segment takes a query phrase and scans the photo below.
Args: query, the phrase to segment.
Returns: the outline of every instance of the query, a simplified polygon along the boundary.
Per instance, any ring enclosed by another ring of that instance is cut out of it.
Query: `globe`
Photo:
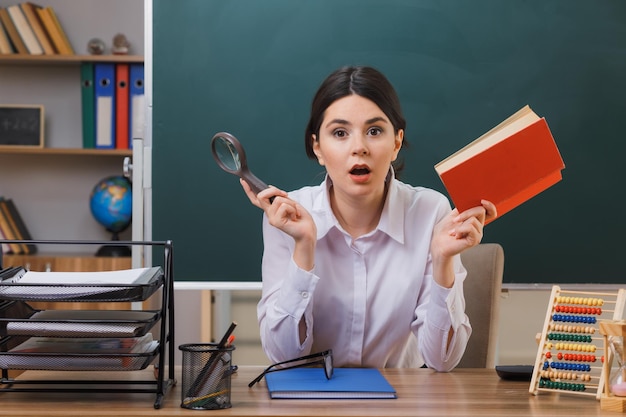
[[[119,233],[128,228],[131,223],[132,217],[132,191],[131,182],[126,178],[122,176],[110,176],[101,180],[93,187],[90,197],[90,209],[93,216],[98,223],[102,225],[105,229],[113,234],[112,240],[119,240]],[[112,245],[108,245],[100,248],[96,255],[99,256],[130,256],[130,249],[127,247],[123,247]]]

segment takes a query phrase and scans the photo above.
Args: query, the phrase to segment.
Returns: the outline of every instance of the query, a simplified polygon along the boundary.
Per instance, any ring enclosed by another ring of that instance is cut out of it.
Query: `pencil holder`
[[[203,410],[231,408],[231,376],[236,367],[232,366],[232,352],[236,348],[232,345],[220,348],[216,343],[181,344],[179,348],[182,352],[182,375],[181,408]]]

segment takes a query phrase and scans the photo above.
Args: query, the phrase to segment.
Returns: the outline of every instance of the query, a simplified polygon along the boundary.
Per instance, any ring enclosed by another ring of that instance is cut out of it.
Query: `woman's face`
[[[313,139],[313,149],[320,164],[324,166],[332,180],[336,192],[342,192],[353,197],[365,195],[376,196],[384,191],[384,182],[389,170],[391,162],[395,160],[401,147],[404,133],[401,129],[395,134],[393,125],[385,114],[373,101],[355,94],[338,99],[326,109],[317,140]]]

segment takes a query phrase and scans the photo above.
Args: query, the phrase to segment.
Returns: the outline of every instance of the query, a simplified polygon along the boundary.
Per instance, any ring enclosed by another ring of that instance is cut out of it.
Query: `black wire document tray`
[[[163,262],[154,266],[116,271],[78,272],[46,272],[26,271],[23,265],[3,265],[4,258],[0,256],[0,296],[0,393],[17,392],[45,392],[150,393],[155,394],[154,408],[160,408],[165,394],[176,382],[174,371],[174,310],[173,245],[171,241],[74,241],[12,240],[0,239],[0,243],[18,243],[50,245],[139,246],[141,250],[154,249],[162,250]],[[128,378],[110,377],[108,370],[130,375]],[[73,305],[58,305],[64,302],[80,302],[80,308],[72,309]],[[153,364],[154,372],[137,372],[145,369]],[[41,376],[34,370],[50,372],[50,376]],[[79,375],[86,370],[88,377]]]
[[[29,271],[24,274],[13,279],[7,279],[0,282],[0,299],[9,300],[38,301],[84,301],[99,302],[122,301],[140,301],[144,300],[154,293],[162,284],[164,275],[161,267],[153,267],[149,268],[139,268],[116,271],[94,272],[41,272]]]
[[[89,354],[79,353],[71,354],[67,353],[47,354],[29,354],[25,353],[17,354],[2,353],[0,356],[0,367],[4,368],[24,370],[46,370],[69,371],[132,371],[145,369],[156,357],[158,353],[158,342],[155,341],[154,349],[146,353],[105,355],[101,354]]]
[[[0,336],[38,336],[61,337],[83,337],[87,338],[104,337],[139,337],[144,335],[154,326],[161,316],[160,310],[36,310],[26,303],[21,301],[5,301],[0,308]]]
[[[115,371],[144,369],[158,353],[158,341],[153,340],[151,332],[143,336],[135,338],[59,338],[53,337],[7,338],[0,346],[0,368],[30,370],[94,371]],[[13,346],[10,350],[6,351],[6,346]]]

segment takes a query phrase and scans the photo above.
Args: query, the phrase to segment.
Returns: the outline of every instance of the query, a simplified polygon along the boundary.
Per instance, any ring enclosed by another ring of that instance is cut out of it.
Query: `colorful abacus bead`
[[[553,308],[558,313],[589,314],[598,315],[602,315],[602,309],[598,307],[590,307],[568,306],[564,306],[558,305]]]
[[[567,370],[585,372],[590,372],[591,368],[589,364],[572,363],[560,362],[550,362],[549,365],[550,368],[560,370]],[[546,361],[544,364],[544,370],[545,366]]]
[[[559,322],[578,323],[595,324],[597,319],[593,316],[584,316],[568,315],[554,314],[552,317],[553,321]]]
[[[590,298],[572,297],[560,296],[556,298],[557,304],[574,304],[579,305],[598,306],[602,306],[604,301],[603,299],[599,298]]]
[[[586,388],[584,384],[572,383],[561,382],[557,381],[553,381],[545,379],[541,379],[539,382],[539,387],[544,388],[564,390],[575,391],[585,391]]]
[[[569,341],[590,343],[592,340],[591,336],[587,335],[570,334],[554,333],[549,333],[546,337],[550,340]]]

